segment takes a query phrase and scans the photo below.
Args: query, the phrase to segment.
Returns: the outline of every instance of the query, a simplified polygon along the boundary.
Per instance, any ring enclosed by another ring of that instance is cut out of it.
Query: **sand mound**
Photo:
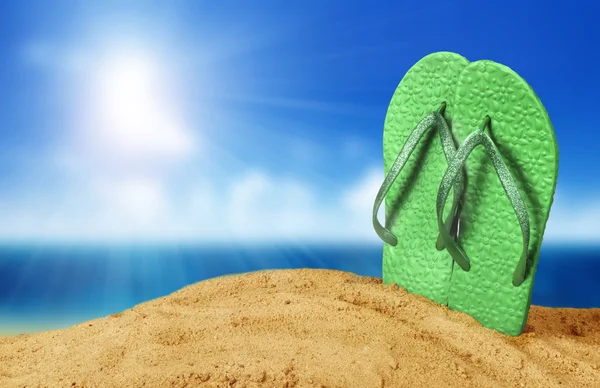
[[[0,338],[0,387],[336,387],[600,387],[600,309],[585,310],[532,307],[526,333],[519,337],[509,337],[484,328],[468,315],[452,311],[396,287],[382,285],[381,280],[338,271],[301,269],[269,271],[217,278],[191,285],[166,297],[144,303],[122,313],[83,323],[65,330]]]

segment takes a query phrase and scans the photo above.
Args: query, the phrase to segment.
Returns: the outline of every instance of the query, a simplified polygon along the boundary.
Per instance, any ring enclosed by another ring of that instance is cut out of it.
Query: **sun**
[[[99,98],[99,107],[105,119],[115,131],[114,135],[120,137],[123,142],[131,141],[138,136],[143,129],[139,124],[153,104],[158,91],[156,68],[150,59],[137,55],[122,55],[109,59],[101,68],[98,86]]]
[[[95,68],[93,79],[93,113],[92,123],[94,140],[97,145],[109,148],[112,154],[123,154],[131,157],[142,156],[181,155],[189,151],[191,140],[173,98],[173,89],[168,82],[170,78],[167,70],[155,57],[145,52],[131,49],[108,54]]]

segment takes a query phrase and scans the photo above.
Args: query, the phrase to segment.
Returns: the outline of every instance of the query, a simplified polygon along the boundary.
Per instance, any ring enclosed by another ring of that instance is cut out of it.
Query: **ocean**
[[[382,247],[378,245],[353,246],[281,245],[255,246],[163,245],[158,246],[144,245],[79,246],[67,245],[37,246],[0,246],[0,336],[57,329],[125,310],[145,301],[167,295],[189,284],[219,276],[266,269],[321,268],[349,271],[360,275],[381,277],[381,261]],[[543,246],[532,296],[532,304],[545,306],[585,308],[600,307],[600,247],[568,246]]]

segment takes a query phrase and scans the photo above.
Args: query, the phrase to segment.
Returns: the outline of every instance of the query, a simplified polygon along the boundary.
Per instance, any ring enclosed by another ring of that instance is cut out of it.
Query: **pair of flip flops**
[[[526,323],[540,248],[556,185],[558,165],[558,149],[553,128],[546,110],[533,90],[519,75],[506,66],[487,60],[471,62],[456,53],[438,52],[422,58],[405,75],[394,93],[386,115],[384,130],[384,160],[386,177],[376,198],[373,210],[373,224],[376,232],[385,243],[383,253],[383,284],[395,283],[409,291],[472,316],[484,326],[509,335],[521,335]],[[378,209],[385,199],[386,227],[377,220]]]

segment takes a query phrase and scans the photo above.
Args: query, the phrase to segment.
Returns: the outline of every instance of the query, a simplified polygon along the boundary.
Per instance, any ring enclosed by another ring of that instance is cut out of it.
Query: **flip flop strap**
[[[445,109],[446,104],[444,102],[437,111],[430,113],[421,120],[410,134],[384,180],[376,197],[373,209],[372,220],[374,228],[379,237],[385,242],[393,246],[397,246],[397,237],[389,230],[381,225],[377,217],[378,211],[388,192],[420,140],[427,131],[433,127],[437,127],[440,137],[444,153],[448,162],[454,156],[456,149],[450,130],[442,114]],[[456,215],[459,201],[462,194],[464,178],[461,170],[454,184],[455,189],[454,193],[453,208],[446,222],[448,229]],[[444,241],[439,235],[437,247],[440,250],[444,249]]]
[[[528,214],[523,200],[512,176],[495,145],[493,141],[483,130],[488,124],[490,120],[488,115],[480,129],[470,134],[458,149],[445,174],[440,185],[436,206],[440,234],[444,241],[449,252],[457,263],[467,272],[470,268],[470,261],[463,249],[451,237],[442,221],[443,211],[447,198],[454,181],[464,166],[473,149],[480,145],[484,146],[487,154],[490,158],[506,194],[509,199],[514,210],[521,228],[523,240],[523,247],[521,256],[513,275],[513,285],[518,286],[523,283],[525,276],[530,236],[530,226]]]

